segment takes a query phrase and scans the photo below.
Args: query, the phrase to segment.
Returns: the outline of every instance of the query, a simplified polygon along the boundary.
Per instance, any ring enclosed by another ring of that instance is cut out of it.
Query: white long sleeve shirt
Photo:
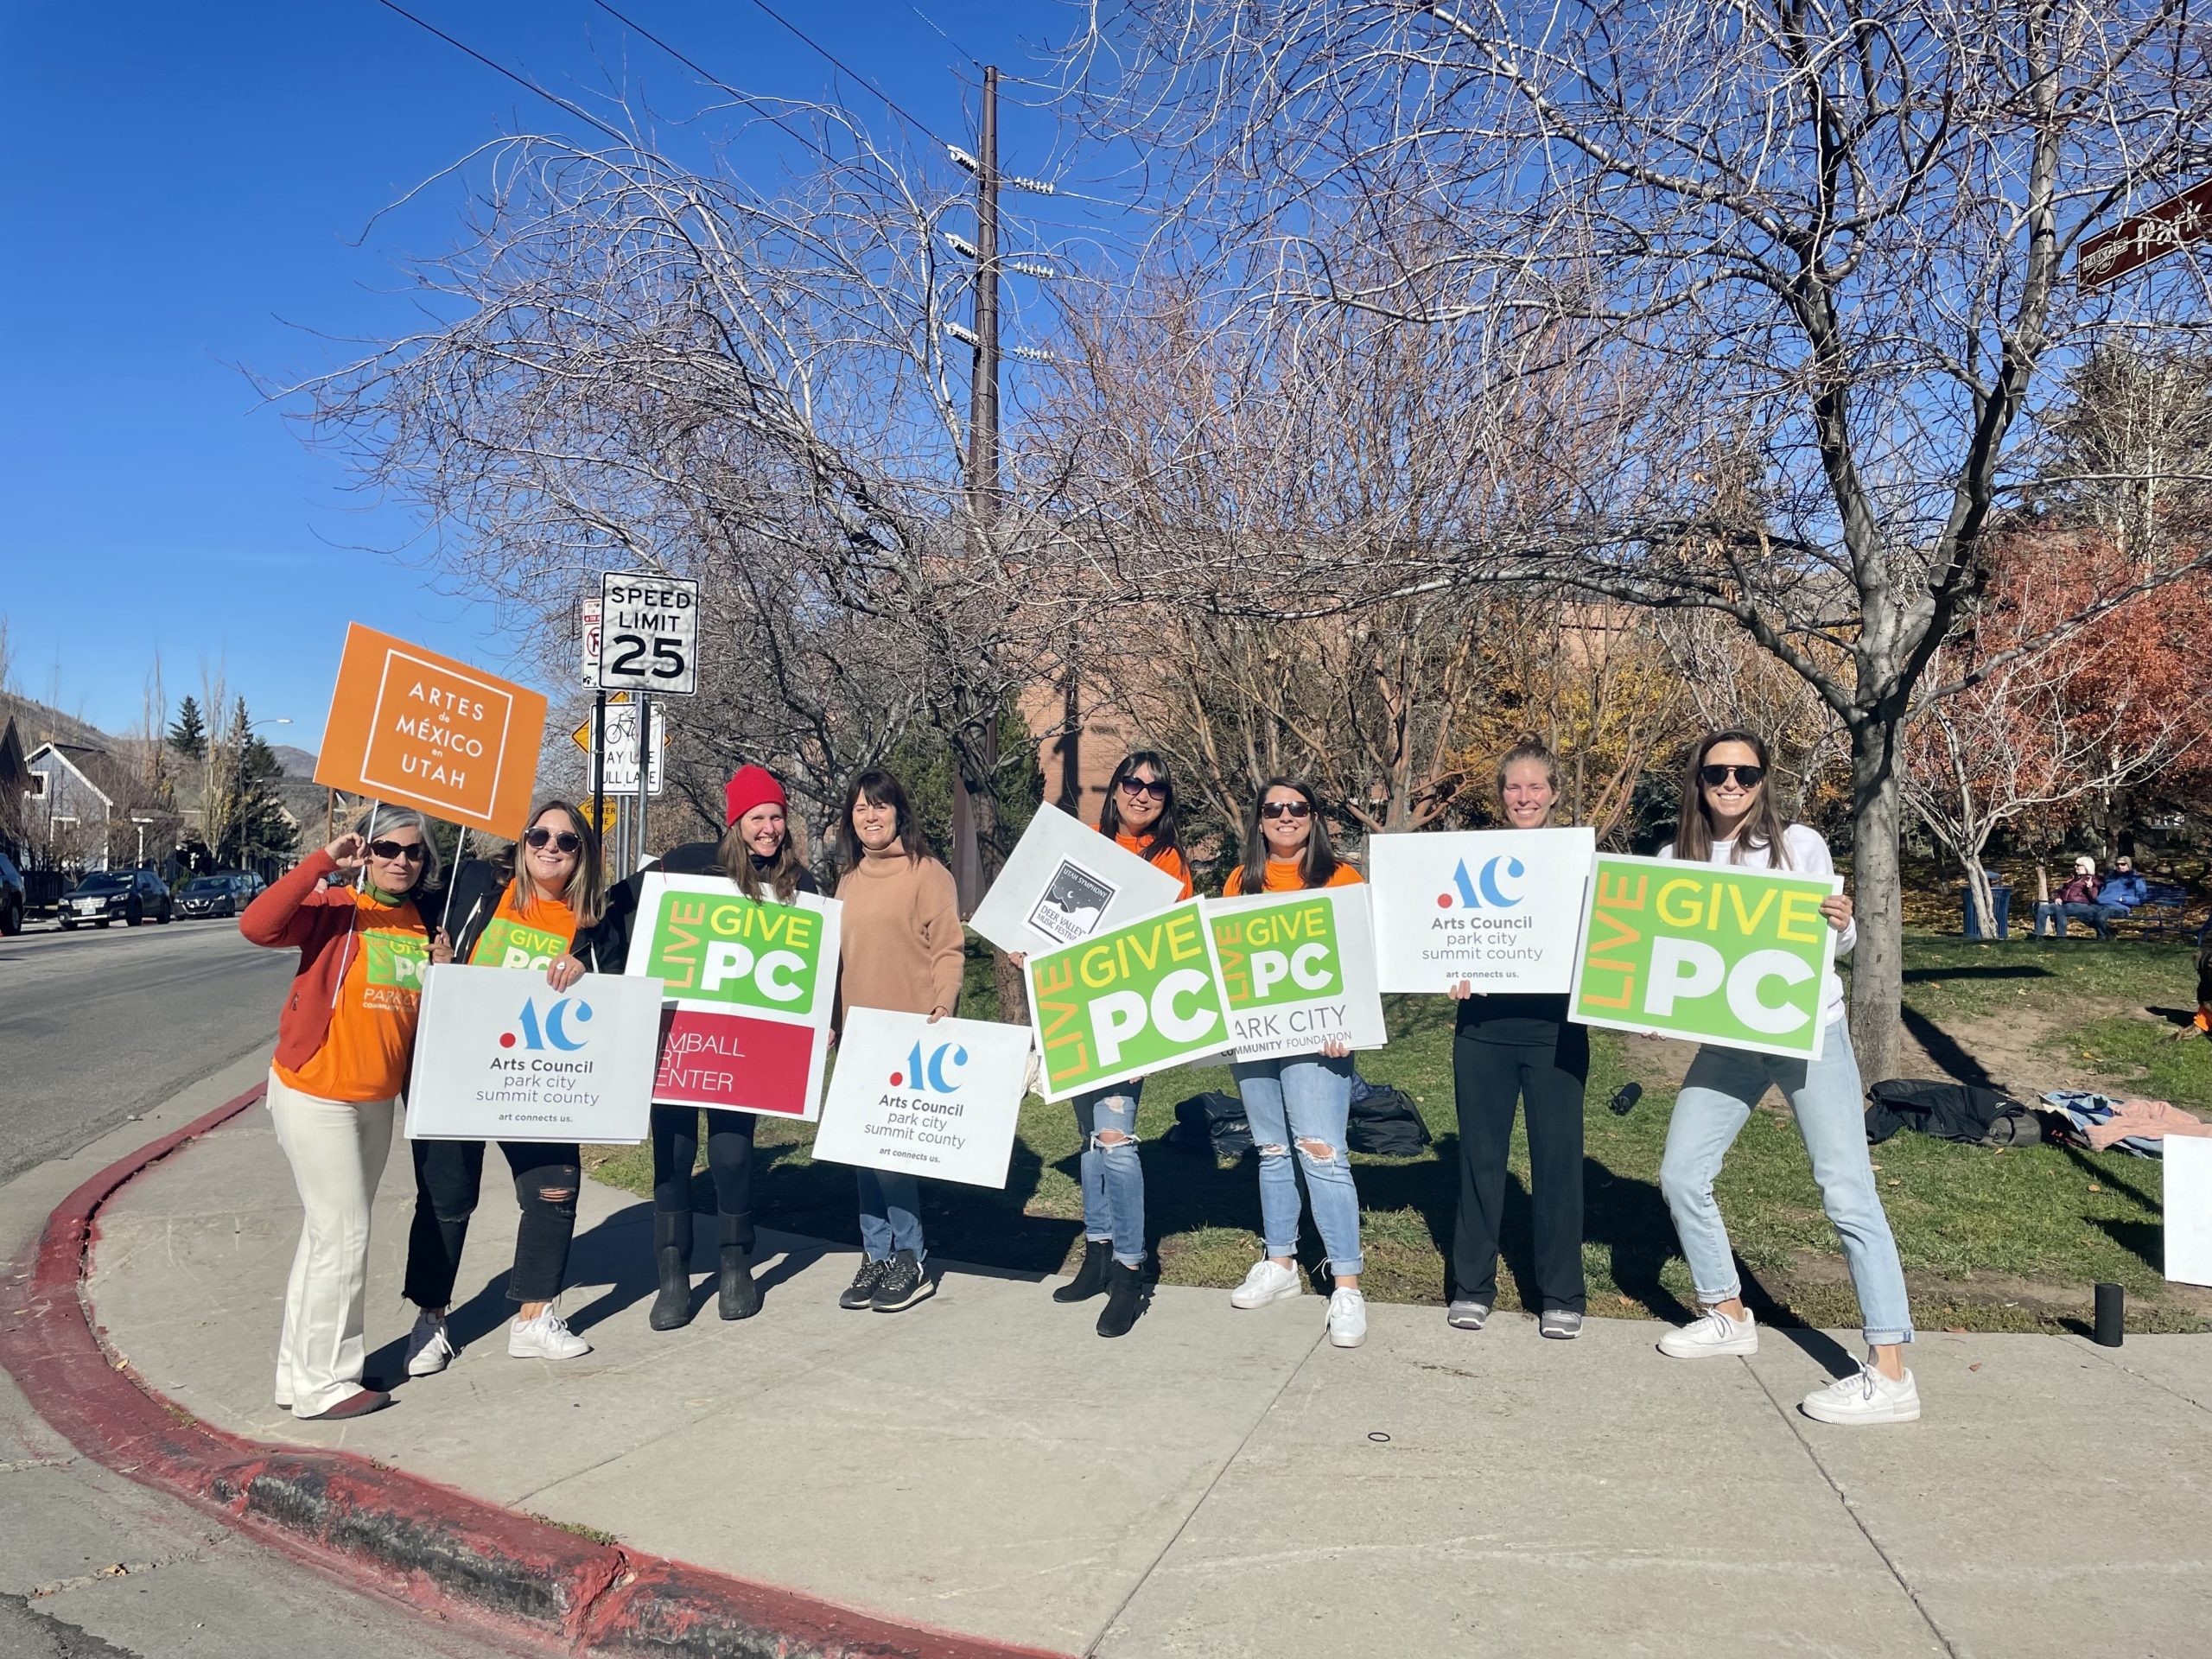
[[[1787,855],[1787,873],[1827,877],[1835,874],[1832,856],[1824,838],[1809,826],[1794,823],[1786,827],[1783,838]],[[1776,868],[1767,847],[1745,846],[1738,858],[1735,840],[1713,842],[1707,862],[1715,865],[1732,865],[1748,869],[1766,870]],[[1822,1020],[1828,1024],[1843,1017],[1845,1011],[1844,994],[1840,978],[1832,971],[1824,976]],[[1835,948],[1838,958],[1849,955],[1856,943],[1855,919],[1842,930]],[[1670,860],[1675,856],[1674,844],[1669,843],[1661,849],[1656,856]]]

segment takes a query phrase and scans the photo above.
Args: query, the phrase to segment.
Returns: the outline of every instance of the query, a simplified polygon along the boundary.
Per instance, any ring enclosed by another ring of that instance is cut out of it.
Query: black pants
[[[1516,1100],[1524,1101],[1530,1153],[1535,1291],[1541,1307],[1585,1311],[1586,1290],[1582,1262],[1584,1097],[1588,1066],[1587,1031],[1579,1025],[1561,1023],[1551,1042],[1491,1042],[1465,1027],[1454,1035],[1454,1087],[1459,1135],[1459,1191],[1452,1259],[1452,1295],[1493,1303],[1509,1150]]]
[[[484,1142],[425,1140],[411,1142],[416,1186],[416,1205],[410,1236],[404,1296],[418,1307],[443,1308],[451,1302],[468,1224],[479,1198],[486,1150]],[[501,1141],[499,1145],[513,1174],[521,1217],[508,1297],[517,1302],[550,1301],[561,1293],[575,1227],[580,1179],[580,1147],[575,1144]]]
[[[656,1246],[677,1246],[689,1256],[692,1243],[690,1187],[699,1146],[699,1109],[654,1106],[652,1110]],[[752,1179],[756,1115],[747,1112],[705,1109],[709,1165],[715,1189],[719,1245],[738,1245],[749,1253],[756,1242],[752,1216]]]

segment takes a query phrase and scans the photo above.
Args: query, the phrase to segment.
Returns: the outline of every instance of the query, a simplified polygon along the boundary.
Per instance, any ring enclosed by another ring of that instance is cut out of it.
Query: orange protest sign
[[[548,705],[543,696],[437,653],[354,623],[350,626],[315,781],[329,786],[417,808],[432,816],[502,836],[517,837],[525,828]]]

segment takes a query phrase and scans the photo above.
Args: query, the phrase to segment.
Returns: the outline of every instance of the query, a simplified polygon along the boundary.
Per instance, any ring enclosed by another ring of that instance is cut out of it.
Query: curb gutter
[[[587,1539],[358,1456],[251,1441],[208,1426],[149,1387],[101,1340],[82,1290],[100,1206],[132,1178],[260,1102],[261,1085],[127,1156],[84,1182],[52,1211],[40,1236],[0,1280],[0,1358],[38,1414],[88,1458],[130,1479],[188,1501],[359,1589],[518,1636],[555,1652],[677,1659],[1056,1659],[1040,1650],[892,1623],[806,1596]]]

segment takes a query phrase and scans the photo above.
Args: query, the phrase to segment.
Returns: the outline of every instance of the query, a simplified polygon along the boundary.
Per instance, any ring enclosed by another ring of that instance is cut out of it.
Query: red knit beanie
[[[788,808],[787,797],[783,788],[772,773],[757,765],[746,765],[734,774],[726,785],[727,823],[734,825],[752,808],[770,804]]]

